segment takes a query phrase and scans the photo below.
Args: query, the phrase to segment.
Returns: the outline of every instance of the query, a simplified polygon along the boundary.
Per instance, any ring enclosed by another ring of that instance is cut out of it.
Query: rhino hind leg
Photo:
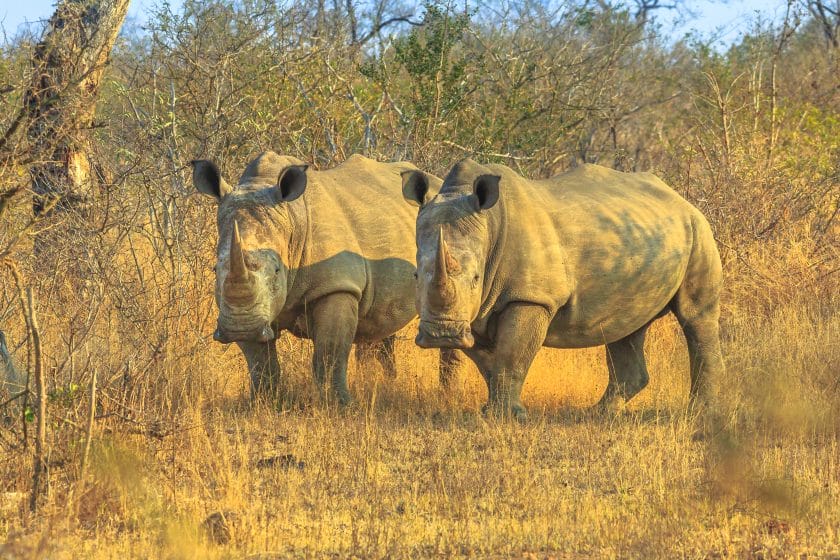
[[[237,343],[247,362],[251,384],[251,399],[254,400],[262,396],[273,396],[278,388],[280,376],[280,369],[275,341],[264,343],[243,341]]]
[[[685,335],[690,361],[690,391],[692,400],[699,400],[704,404],[709,404],[716,398],[713,394],[719,386],[719,382],[725,371],[720,342],[719,325],[722,276],[720,261],[712,239],[707,245],[699,244],[693,253],[685,278],[670,304],[671,310],[675,315]]]
[[[375,354],[377,359],[381,365],[387,377],[393,379],[397,377],[395,350],[396,335],[391,335],[382,340],[380,343],[375,346]]]
[[[341,405],[351,404],[351,398],[347,383],[347,365],[358,322],[358,300],[349,293],[335,293],[321,298],[311,305],[308,321],[309,332],[312,337],[314,346],[313,359],[313,371],[315,379],[322,390],[329,375],[331,381],[331,385]]]
[[[690,364],[690,390],[691,398],[709,401],[712,397],[711,393],[718,386],[718,382],[725,370],[720,344],[719,327],[719,303],[717,299],[702,306],[693,301],[686,301],[678,295],[675,301],[673,310],[682,328],[686,339]]]
[[[606,390],[599,403],[602,406],[614,404],[621,400],[629,401],[646,387],[649,380],[649,376],[643,351],[646,333],[648,327],[647,325],[622,339],[606,345],[606,353],[609,372],[609,378]]]
[[[440,351],[439,362],[439,381],[442,388],[449,388],[456,379],[466,360],[466,356],[460,350],[447,350],[445,349]]]
[[[395,345],[396,335],[391,335],[378,342],[372,344],[366,343],[356,343],[356,358],[357,364],[361,364],[374,357],[382,367],[386,377],[393,379],[397,377],[396,361],[395,354]]]
[[[720,307],[720,298],[723,277],[721,263],[712,231],[706,220],[695,220],[693,224],[695,235],[691,256],[683,279],[669,306],[676,317],[685,335],[690,360],[691,400],[702,405],[715,405],[719,383],[725,371],[721,350],[719,329]]]

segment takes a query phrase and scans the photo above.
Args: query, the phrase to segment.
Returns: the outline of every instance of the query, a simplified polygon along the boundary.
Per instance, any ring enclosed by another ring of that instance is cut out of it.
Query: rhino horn
[[[246,265],[244,253],[242,247],[242,242],[237,222],[235,221],[230,245],[229,258],[229,264],[230,270],[227,278],[233,281],[239,282],[243,282],[247,281],[250,273]]]
[[[439,236],[436,254],[436,260],[433,278],[433,282],[438,288],[445,289],[448,283],[448,271],[447,266],[449,259],[449,257],[443,233],[442,226],[439,230]]]
[[[253,278],[252,274],[246,265],[245,256],[242,246],[242,242],[239,231],[238,225],[235,220],[230,244],[229,259],[229,270],[224,282],[224,295],[226,299],[242,299],[251,296],[251,287]]]

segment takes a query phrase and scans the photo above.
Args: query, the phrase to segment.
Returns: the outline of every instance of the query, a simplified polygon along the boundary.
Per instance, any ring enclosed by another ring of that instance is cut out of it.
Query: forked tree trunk
[[[36,47],[32,62],[32,82],[24,95],[24,110],[28,118],[26,130],[31,163],[30,173],[34,195],[33,208],[36,214],[44,214],[53,206],[65,216],[69,212],[80,215],[82,227],[88,216],[87,202],[91,199],[94,177],[92,172],[90,132],[94,123],[95,106],[105,66],[127,12],[129,0],[60,0],[41,41]],[[35,374],[38,403],[38,425],[30,510],[36,511],[40,494],[47,485],[46,456],[46,383],[40,355],[41,351],[32,289],[28,288],[28,325],[35,352]],[[46,229],[35,239],[35,252],[43,254],[50,244],[47,235],[53,238],[71,233],[66,227]],[[79,223],[72,218],[67,224],[71,230]],[[66,242],[56,252],[66,252]]]
[[[102,76],[111,51],[127,12],[129,0],[60,0],[33,58],[33,82],[25,94],[24,101],[29,114],[27,134],[34,162],[30,168],[34,196],[33,207],[37,214],[54,204],[62,210],[84,211],[85,203],[90,197],[94,181],[90,156],[90,131],[94,123],[94,111]]]

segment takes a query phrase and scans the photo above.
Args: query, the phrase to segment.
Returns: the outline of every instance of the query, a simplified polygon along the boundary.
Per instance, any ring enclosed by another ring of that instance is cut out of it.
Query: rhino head
[[[230,187],[222,177],[217,166],[208,160],[193,161],[193,182],[198,191],[214,198],[218,203],[217,221],[219,237],[217,248],[216,279],[215,295],[219,313],[214,339],[223,343],[239,341],[269,342],[278,337],[271,324],[285,305],[288,289],[290,265],[290,246],[295,236],[293,216],[288,207],[290,203],[302,195],[307,185],[306,165],[293,164],[280,167],[279,163],[288,160],[268,151],[250,164],[236,188]],[[273,170],[276,174],[273,182],[265,176]]]
[[[429,177],[421,171],[408,171],[403,174],[403,195],[410,202],[420,206],[416,227],[417,269],[416,305],[420,316],[419,331],[415,341],[420,346],[426,348],[470,348],[475,344],[470,325],[477,318],[483,298],[488,256],[493,243],[487,221],[487,211],[495,205],[499,196],[499,176],[481,172],[480,166],[470,160],[464,160],[456,165],[448,175],[438,195],[428,200]]]

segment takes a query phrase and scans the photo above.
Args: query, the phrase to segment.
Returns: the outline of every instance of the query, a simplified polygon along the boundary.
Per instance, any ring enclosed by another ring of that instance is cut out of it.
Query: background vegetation
[[[8,381],[0,399],[0,555],[4,557],[184,557],[390,556],[775,557],[840,555],[840,226],[840,16],[830,3],[791,0],[783,22],[761,21],[723,53],[698,36],[674,42],[657,22],[661,3],[499,1],[474,4],[306,1],[283,7],[269,0],[187,1],[179,9],[161,3],[143,28],[124,28],[105,71],[88,147],[93,179],[72,205],[33,219],[29,169],[39,162],[20,122],[38,39],[22,36],[2,47],[0,74],[0,261],[0,362]],[[726,277],[722,325],[729,372],[723,390],[729,429],[714,439],[695,441],[692,415],[685,413],[687,366],[683,343],[671,321],[658,323],[648,341],[653,380],[632,414],[616,417],[587,411],[607,383],[602,349],[541,352],[525,389],[533,420],[526,426],[487,422],[476,413],[485,391],[474,370],[464,371],[454,392],[437,389],[433,355],[413,347],[410,328],[399,343],[399,379],[387,382],[375,364],[355,364],[350,381],[360,404],[350,411],[336,411],[314,399],[308,372],[309,345],[284,335],[280,342],[289,394],[285,408],[246,405],[246,365],[236,349],[212,343],[215,206],[192,191],[189,160],[212,158],[233,181],[251,157],[268,148],[330,168],[355,152],[385,160],[406,159],[440,176],[461,156],[507,164],[529,177],[546,177],[584,162],[657,174],[706,213],[719,240]],[[36,403],[27,378],[39,359],[47,380],[47,484],[36,515],[29,512]]]

